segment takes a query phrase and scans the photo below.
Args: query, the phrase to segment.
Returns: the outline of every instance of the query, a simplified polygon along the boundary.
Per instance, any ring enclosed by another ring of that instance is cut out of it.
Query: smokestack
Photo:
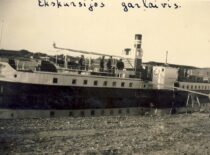
[[[135,37],[135,41],[134,45],[135,51],[135,73],[137,77],[140,77],[141,76],[142,64],[142,56],[143,54],[141,46],[142,40],[142,35],[140,34],[136,34]]]
[[[126,48],[124,49],[125,55],[129,55],[131,50],[130,48]]]

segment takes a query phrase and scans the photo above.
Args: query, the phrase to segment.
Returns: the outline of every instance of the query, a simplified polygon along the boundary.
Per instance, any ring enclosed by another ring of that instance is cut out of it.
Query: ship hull
[[[7,109],[54,109],[61,110],[86,109],[90,109],[123,108],[136,107],[155,108],[162,109],[166,108],[181,107],[185,107],[187,98],[187,93],[180,91],[165,90],[151,89],[130,89],[110,88],[90,87],[68,86],[38,85],[40,84],[29,84],[10,82],[1,81],[0,84],[1,89],[0,96],[0,108]]]

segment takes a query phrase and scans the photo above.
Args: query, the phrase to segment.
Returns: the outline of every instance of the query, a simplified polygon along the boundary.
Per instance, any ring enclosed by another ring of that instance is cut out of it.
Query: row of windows
[[[77,83],[77,79],[72,79],[71,83],[74,85],[78,84]],[[58,78],[53,78],[53,82],[54,84],[58,83]],[[94,86],[98,86],[98,81],[96,80],[94,80],[93,83]],[[103,81],[103,86],[108,86],[108,81]],[[83,85],[87,85],[88,84],[88,80],[83,80]],[[113,81],[112,84],[112,86],[115,86],[113,87],[117,86],[117,82],[115,81]],[[120,86],[121,84],[121,87],[125,87],[125,82],[121,82]],[[131,81],[128,86],[131,87],[133,87],[133,83]],[[144,87],[146,87],[145,85]]]
[[[209,86],[204,85],[206,86],[202,85],[204,86],[197,85],[199,86],[195,85],[182,85],[182,88],[185,89],[197,89],[206,90],[210,89],[210,86]]]
[[[117,110],[119,111],[114,112],[114,110],[110,110],[106,112],[106,114],[112,115],[117,114],[123,114],[123,111],[122,109]],[[55,115],[55,111],[50,111],[50,117],[54,117]],[[91,110],[90,113],[91,116],[95,116],[96,112],[95,114],[95,110]],[[85,111],[80,111],[80,115],[81,117],[85,116]],[[130,114],[130,109],[126,109],[126,112],[125,110],[124,114]],[[100,115],[105,115],[105,111],[106,110],[101,110],[100,113]],[[73,111],[70,111],[69,114],[70,117],[75,115]]]

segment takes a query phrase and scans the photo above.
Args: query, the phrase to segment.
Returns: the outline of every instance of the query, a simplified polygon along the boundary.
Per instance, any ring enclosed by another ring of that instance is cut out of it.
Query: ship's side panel
[[[137,107],[167,108],[173,107],[174,98],[173,91],[169,90],[142,89],[125,89],[117,88],[89,87],[67,86],[40,85],[34,84],[28,84],[8,82],[0,82],[0,85],[3,90],[1,94],[1,100],[0,104],[1,108],[24,109],[67,109],[102,108]]]

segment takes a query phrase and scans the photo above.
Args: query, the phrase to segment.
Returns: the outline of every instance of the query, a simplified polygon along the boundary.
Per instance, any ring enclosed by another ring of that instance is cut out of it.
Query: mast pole
[[[166,51],[166,55],[165,64],[167,65],[168,53],[168,51]]]

